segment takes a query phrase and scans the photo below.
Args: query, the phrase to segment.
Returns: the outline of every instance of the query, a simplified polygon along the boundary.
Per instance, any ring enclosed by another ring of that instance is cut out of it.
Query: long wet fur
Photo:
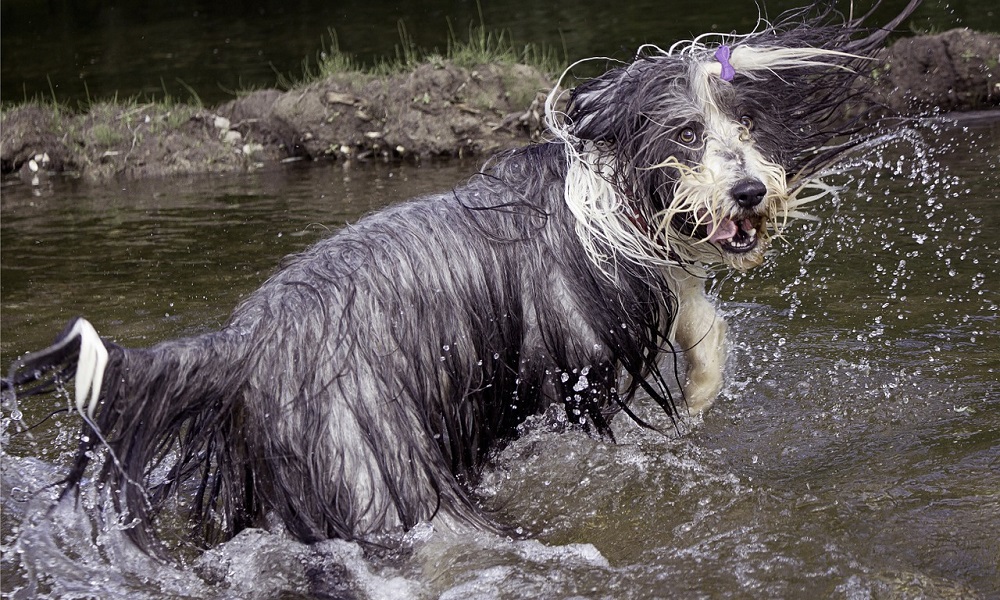
[[[699,41],[667,51],[651,51],[576,88],[563,112],[549,105],[553,141],[499,155],[471,180],[449,193],[419,198],[372,215],[283,263],[279,271],[237,308],[223,331],[131,350],[99,338],[86,320],[74,320],[51,348],[19,358],[2,384],[8,406],[76,377],[76,405],[85,420],[79,450],[65,482],[65,493],[78,487],[96,450],[107,456],[95,478],[110,485],[119,509],[138,522],[128,533],[145,550],[158,548],[154,525],[160,511],[184,509],[202,543],[218,543],[274,511],[300,540],[344,539],[391,545],[400,533],[424,520],[448,527],[496,528],[468,493],[491,449],[516,435],[518,424],[554,403],[563,403],[570,423],[610,436],[608,418],[627,407],[641,390],[676,419],[675,399],[667,384],[678,352],[687,353],[686,402],[699,393],[710,402],[720,384],[723,328],[704,295],[699,265],[717,261],[744,269],[759,262],[766,238],[752,252],[729,252],[708,238],[745,214],[681,198],[685,178],[709,164],[705,149],[676,144],[679,129],[706,130],[709,111],[717,122],[732,120],[744,154],[777,178],[754,217],[763,239],[778,230],[797,190],[861,139],[859,114],[846,111],[889,28],[870,31],[816,7],[789,16],[748,36],[719,38],[732,46],[736,76],[731,83],[712,76],[712,45]],[[785,48],[834,51],[799,55],[800,63],[750,65],[756,51]],[[611,224],[582,196],[607,193],[618,209]],[[715,337],[697,331],[698,319],[706,319]],[[914,1],[888,28],[894,27],[917,5]],[[844,143],[823,148],[836,136]]]

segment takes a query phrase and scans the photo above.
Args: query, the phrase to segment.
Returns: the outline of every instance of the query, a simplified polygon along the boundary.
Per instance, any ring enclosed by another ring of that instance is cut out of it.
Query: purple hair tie
[[[732,81],[735,75],[735,70],[729,61],[731,54],[730,48],[726,45],[722,45],[715,52],[714,57],[719,61],[721,68],[720,78],[725,81],[729,82]]]

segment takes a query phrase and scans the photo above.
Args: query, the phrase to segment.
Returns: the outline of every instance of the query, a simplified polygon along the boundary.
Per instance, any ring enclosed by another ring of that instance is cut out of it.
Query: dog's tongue
[[[731,219],[726,218],[721,222],[712,234],[709,241],[716,242],[732,239],[737,234],[737,224]]]

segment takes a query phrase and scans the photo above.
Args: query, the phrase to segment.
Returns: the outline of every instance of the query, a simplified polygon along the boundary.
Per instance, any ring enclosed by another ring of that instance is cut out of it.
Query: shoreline
[[[555,81],[538,68],[516,63],[495,63],[466,67],[441,58],[421,62],[405,72],[383,75],[352,71],[338,72],[285,92],[274,89],[253,91],[212,109],[173,102],[96,102],[83,114],[56,105],[32,102],[4,111],[0,119],[0,174],[5,179],[18,178],[34,185],[45,176],[65,176],[95,182],[164,176],[240,172],[297,160],[424,160],[440,157],[483,157],[541,139],[544,96]],[[980,118],[1000,120],[1000,35],[956,28],[939,34],[901,38],[885,50],[886,66],[873,73],[875,101],[898,113],[932,115],[980,111]]]

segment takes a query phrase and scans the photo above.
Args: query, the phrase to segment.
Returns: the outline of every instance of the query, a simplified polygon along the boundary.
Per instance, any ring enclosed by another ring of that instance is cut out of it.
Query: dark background
[[[588,56],[607,55],[624,58],[641,43],[669,44],[708,31],[750,31],[757,21],[758,7],[753,0],[607,2],[593,0],[519,1],[429,0],[398,3],[368,0],[247,0],[239,2],[188,0],[149,3],[144,0],[4,0],[0,6],[1,99],[5,105],[41,97],[73,104],[101,99],[137,97],[143,99],[162,98],[165,93],[187,102],[193,90],[207,106],[230,99],[237,89],[274,86],[279,76],[300,76],[307,58],[312,65],[324,44],[330,46],[330,29],[336,32],[340,48],[367,64],[395,54],[400,44],[399,23],[418,48],[445,50],[450,29],[460,40],[468,39],[469,26],[484,23],[489,30],[506,32],[517,44],[529,43],[552,49],[567,62]],[[942,31],[959,25],[1000,32],[998,0],[927,0],[909,26],[922,31]],[[765,3],[768,17],[802,4],[804,0],[780,0]],[[881,12],[887,18],[905,4],[905,0],[887,0]]]

